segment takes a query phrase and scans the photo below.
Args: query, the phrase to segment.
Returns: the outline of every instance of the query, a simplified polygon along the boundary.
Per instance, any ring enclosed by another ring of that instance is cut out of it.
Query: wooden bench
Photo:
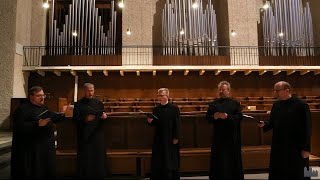
[[[169,98],[173,101],[188,101],[187,98]]]
[[[134,112],[134,110],[133,106],[105,106],[106,111],[109,112]]]
[[[204,97],[200,98],[200,100],[205,101],[210,101],[210,102],[216,99],[216,97]]]
[[[111,172],[112,175],[125,175],[139,177],[144,177],[150,173],[151,161],[151,149],[130,149],[124,150],[108,149],[106,153],[107,155],[107,170]],[[180,173],[203,173],[209,170],[210,155],[211,151],[210,148],[182,148],[180,151]],[[269,167],[270,150],[270,146],[242,146],[242,159],[244,171],[247,172],[258,171],[267,172]],[[76,167],[76,152],[73,150],[56,150],[57,157],[58,169],[58,174],[65,177],[74,175]],[[312,155],[310,157],[310,166],[320,166],[320,157]]]
[[[185,98],[189,101],[202,101],[202,99],[200,98]]]
[[[113,175],[117,175],[138,176],[140,173],[139,169],[137,166],[138,162],[137,162],[139,155],[139,150],[131,149],[132,150],[128,149],[129,150],[107,150],[106,154],[107,156],[107,167],[106,172],[110,172]],[[74,150],[58,150],[56,151],[57,159],[57,172],[59,177],[71,177],[75,175],[76,171],[76,151]]]
[[[150,108],[146,106],[153,106],[151,107],[157,106],[158,102],[151,98],[138,99],[128,98],[123,98],[121,99],[109,99],[104,103],[106,110],[113,112],[126,112],[128,111],[135,112],[141,108],[139,107],[146,107],[147,110],[150,110]],[[203,107],[211,103],[214,97],[206,97],[208,98],[202,97],[204,98],[169,98],[172,100],[171,102],[179,106],[180,110],[184,112],[191,111],[200,111],[207,110],[207,107]],[[236,97],[240,102],[242,106],[243,110],[247,111],[249,107],[255,107],[254,110],[271,110],[272,105],[277,99],[273,97]],[[320,99],[316,96],[307,96],[309,97],[304,96],[304,101],[307,102],[311,109],[315,110],[320,109]]]
[[[157,102],[153,101],[137,101],[136,104],[138,106],[156,106],[156,104],[159,104]]]
[[[201,105],[178,105],[179,108],[181,112],[189,112],[200,111],[202,110],[201,107],[202,109]]]
[[[135,112],[139,112],[140,110],[146,112],[152,112],[154,107],[156,106],[133,106],[133,108]]]
[[[192,103],[188,101],[172,101],[173,104],[180,105],[192,105]]]

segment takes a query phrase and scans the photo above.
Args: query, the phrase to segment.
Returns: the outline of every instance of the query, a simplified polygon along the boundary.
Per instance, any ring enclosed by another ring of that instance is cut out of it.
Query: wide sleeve
[[[276,106],[277,105],[273,104],[270,115],[269,120],[264,121],[265,124],[263,128],[263,131],[266,132],[272,129],[273,128],[273,124],[275,117],[275,112]]]
[[[27,110],[22,108],[18,108],[14,113],[13,118],[13,128],[19,133],[25,134],[29,134],[33,133],[38,129],[39,125],[39,119],[36,117],[30,117],[26,111],[29,111]],[[28,121],[25,120],[28,119]]]
[[[209,123],[213,123],[214,121],[214,117],[213,116],[216,111],[214,110],[213,105],[214,105],[212,102],[211,105],[210,103],[207,111],[206,114],[206,119]]]
[[[180,111],[178,107],[177,106],[173,106],[175,107],[175,117],[173,127],[173,138],[178,139],[180,138],[181,134],[181,124]]]
[[[79,103],[75,103],[74,105],[73,114],[73,120],[75,123],[79,123],[84,121],[84,117],[82,115],[81,117],[80,107]]]
[[[303,111],[303,117],[301,122],[302,134],[302,139],[301,146],[302,150],[304,150],[310,152],[311,150],[311,142],[312,126],[311,113],[308,104],[304,103],[302,111]]]
[[[106,112],[104,106],[103,102],[99,101],[98,100],[99,106],[98,104],[99,108],[98,113],[99,111],[98,116],[101,116],[99,117],[98,118],[100,119],[103,113],[104,112]]]
[[[159,118],[160,117],[156,106],[154,109],[153,107],[152,114]],[[156,126],[157,124],[157,122],[158,120],[154,118],[153,119],[151,123],[148,122],[148,125],[151,126]]]
[[[243,116],[242,113],[242,109],[240,103],[241,102],[236,101],[235,104],[235,111],[227,113],[228,115],[228,119],[232,120],[233,121],[238,121],[242,120]]]

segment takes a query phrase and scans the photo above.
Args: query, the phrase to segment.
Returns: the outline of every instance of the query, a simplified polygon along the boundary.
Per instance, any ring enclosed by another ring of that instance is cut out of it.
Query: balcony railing
[[[202,46],[193,47],[169,47],[141,46],[105,47],[70,47],[58,46],[54,47],[38,46],[29,46],[24,48],[24,66],[54,66],[77,65],[85,66],[86,65],[98,66],[113,65],[249,65],[271,65],[289,65],[320,66],[320,47],[305,48],[303,47],[242,47],[229,46],[209,47]]]

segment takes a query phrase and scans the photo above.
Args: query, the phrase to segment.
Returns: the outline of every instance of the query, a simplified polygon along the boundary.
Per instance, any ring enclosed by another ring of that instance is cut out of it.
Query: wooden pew
[[[111,115],[105,123],[105,132],[108,161],[108,170],[113,175],[119,175],[143,177],[149,173],[153,128],[147,126],[146,117],[138,113],[131,113],[127,115]],[[188,173],[192,172],[197,173],[206,172],[208,169],[208,164],[210,152],[212,128],[204,119],[205,114],[205,110],[192,113],[181,111],[182,127],[181,152],[181,173]],[[255,120],[247,119],[243,119],[241,126],[243,164],[245,171],[256,170],[261,170],[266,171],[267,165],[269,160],[269,156],[272,132],[263,133],[261,129],[256,126]],[[75,150],[76,134],[74,125],[70,119],[61,123],[57,124],[57,153],[58,171],[60,176],[71,176],[75,170]],[[319,165],[320,161],[320,133],[319,129],[320,125],[320,111],[312,112],[312,121],[313,127],[311,161],[311,165]],[[264,112],[257,111],[247,112],[259,120],[265,120],[269,116]],[[206,108],[208,105],[198,105],[199,108]],[[129,166],[123,166],[124,163]]]

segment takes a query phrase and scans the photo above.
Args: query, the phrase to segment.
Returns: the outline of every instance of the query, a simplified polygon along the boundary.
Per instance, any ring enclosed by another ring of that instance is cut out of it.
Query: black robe
[[[13,134],[12,139],[11,162],[11,179],[54,179],[56,175],[56,162],[55,164],[56,157],[54,135],[54,125],[51,121],[45,126],[39,126],[39,120],[38,116],[43,112],[48,109],[46,106],[39,106],[35,105],[28,101],[16,109],[13,116]]]
[[[154,137],[152,149],[151,176],[151,180],[161,179],[161,180],[165,179],[167,180],[180,179],[179,175],[180,159],[179,144],[173,144],[173,139],[178,139],[180,142],[180,129],[181,125],[179,108],[175,105],[169,103],[165,105],[159,105],[153,109],[153,114],[159,119],[153,119],[152,123],[148,124],[155,127]]]
[[[218,180],[227,179],[244,179],[242,163],[241,152],[241,143],[240,128],[240,124],[242,117],[241,107],[239,102],[231,98],[219,98],[214,101],[210,104],[206,115],[206,119],[211,123],[213,123],[213,134],[211,152],[211,157],[209,175],[210,179]],[[215,112],[223,112],[228,114],[228,119],[218,119],[214,120],[213,116]]]
[[[77,126],[77,178],[84,179],[103,179],[106,175],[106,152],[104,136],[104,129],[103,122],[106,120],[100,119],[102,113],[98,113],[104,111],[104,106],[102,102],[96,99],[91,99],[83,98],[77,102],[74,107],[73,119]],[[85,120],[88,115],[96,115],[95,120],[89,122],[85,122]]]
[[[304,179],[304,160],[301,155],[301,150],[309,151],[309,153],[311,149],[310,145],[311,133],[311,117],[309,107],[306,103],[296,97],[291,97],[290,99],[278,101],[274,103],[271,112],[269,121],[267,121],[263,131],[267,131],[273,129],[272,143],[271,148],[270,164],[269,173],[269,179]]]

